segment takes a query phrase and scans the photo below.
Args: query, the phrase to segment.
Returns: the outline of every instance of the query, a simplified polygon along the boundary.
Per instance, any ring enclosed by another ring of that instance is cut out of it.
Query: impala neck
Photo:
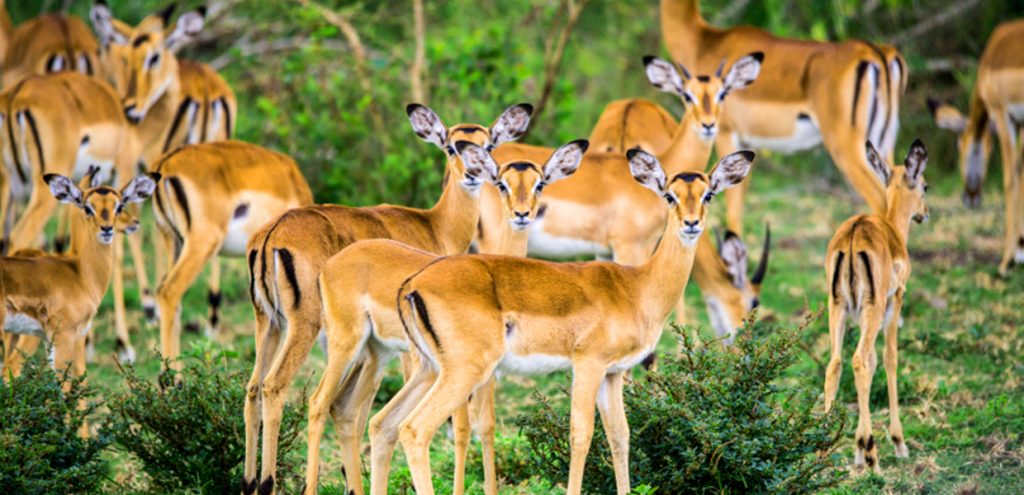
[[[708,25],[700,13],[699,0],[661,0],[660,5],[661,26],[664,40],[669,52],[673,59],[684,64],[692,70],[697,68],[698,49],[701,45],[700,38]]]
[[[471,192],[465,189],[461,183],[462,174],[457,173],[453,160],[449,160],[445,187],[440,198],[433,208],[429,209],[427,213],[431,226],[437,237],[442,244],[447,255],[464,253],[468,248],[475,234],[480,213],[480,191]]]
[[[107,245],[101,243],[96,236],[96,229],[89,224],[84,213],[76,209],[72,213],[70,232],[71,240],[67,256],[77,262],[82,285],[93,295],[97,302],[102,298],[106,291],[110,281],[113,267],[113,244]],[[114,242],[122,242],[119,234],[115,234]]]
[[[674,133],[671,141],[667,148],[658,155],[658,161],[664,165],[666,174],[670,178],[683,171],[704,171],[711,154],[713,142],[700,139],[699,133],[693,130],[688,114],[684,115]]]
[[[516,230],[512,228],[507,218],[503,218],[502,225],[497,253],[493,253],[507,256],[526,257],[527,255],[529,233],[529,229],[520,230]]]
[[[669,214],[664,233],[651,259],[639,268],[641,275],[638,290],[644,304],[650,303],[651,319],[661,325],[675,306],[689,279],[695,256],[697,245],[685,246],[678,236],[680,225],[679,221],[675,215]]]
[[[897,234],[901,236],[900,241],[906,247],[909,233],[910,223],[914,214],[910,206],[898,196],[896,188],[892,188],[892,191],[888,194],[887,203],[889,206],[885,214],[885,218],[893,227]],[[901,178],[893,178],[893,180],[904,180]]]

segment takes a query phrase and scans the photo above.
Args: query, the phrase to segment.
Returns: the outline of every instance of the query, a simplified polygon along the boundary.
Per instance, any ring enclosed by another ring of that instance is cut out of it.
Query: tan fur
[[[667,178],[654,156],[633,150],[629,161],[634,176],[662,196],[672,196],[662,241],[648,262],[637,267],[605,262],[561,263],[492,255],[450,256],[429,265],[403,285],[398,298],[403,321],[423,364],[401,390],[371,421],[373,494],[386,494],[386,472],[396,439],[402,442],[417,494],[434,494],[430,472],[429,443],[440,424],[471,394],[484,384],[498,367],[509,360],[547,357],[573,369],[571,437],[572,453],[567,493],[577,495],[581,492],[583,466],[593,430],[593,408],[597,405],[610,440],[618,494],[628,493],[628,426],[622,401],[623,374],[652,351],[661,334],[663,324],[686,285],[707,210],[706,195],[737,184],[748,171],[753,152],[727,157],[709,174]],[[651,213],[636,206],[637,214]],[[535,372],[553,371],[543,366]]]
[[[53,57],[62,57],[64,70],[74,71],[87,75],[101,75],[101,68],[97,57],[98,45],[87,25],[79,18],[55,13],[45,14],[24,22],[16,27],[12,27],[6,9],[0,4],[0,63],[3,69],[0,81],[0,88],[7,89],[29,76],[49,74],[51,71],[48,65]]]
[[[869,159],[890,170],[887,191],[887,212],[883,215],[874,214],[854,216],[842,224],[828,246],[825,268],[829,294],[829,323],[831,346],[831,358],[827,367],[824,393],[826,413],[832,408],[838,389],[841,372],[842,346],[848,316],[859,317],[860,335],[852,360],[856,383],[859,420],[856,435],[856,465],[867,464],[873,471],[880,472],[877,447],[872,434],[869,404],[871,383],[877,363],[875,344],[879,329],[885,332],[885,364],[889,393],[890,435],[895,445],[896,457],[906,457],[908,453],[900,420],[897,386],[897,336],[903,299],[911,271],[906,239],[912,217],[922,222],[929,212],[923,198],[927,186],[922,174],[927,155],[923,146],[916,142],[907,158],[907,166],[890,167],[872,149],[868,151]],[[914,179],[911,160],[918,160],[920,171]]]
[[[1024,36],[1024,19],[1001,23],[992,33],[979,62],[977,77],[970,104],[969,114],[966,118],[949,104],[933,108],[938,126],[958,132],[959,160],[961,173],[965,183],[964,202],[968,207],[977,207],[980,203],[992,144],[989,129],[994,130],[999,142],[1003,168],[1003,183],[1005,207],[1005,226],[1003,250],[999,271],[1005,276],[1013,263],[1024,263],[1024,184],[1021,178],[1021,144],[1024,140],[1024,54],[1020,49]]]
[[[725,110],[716,144],[720,156],[755,140],[781,139],[795,134],[800,114],[807,115],[819,131],[824,146],[847,179],[876,214],[885,210],[885,192],[863,160],[862,145],[869,139],[885,156],[891,157],[897,131],[899,102],[907,80],[907,65],[896,49],[885,45],[874,45],[864,41],[820,42],[780,38],[755,27],[743,26],[721,29],[709,26],[700,14],[699,0],[660,0],[661,27],[666,46],[673,59],[698,72],[710,72],[722,61],[756,49],[765,52],[765,63],[758,81],[747,90],[735,96]],[[728,227],[739,234],[743,231],[742,213],[746,186],[727,193]],[[859,98],[854,106],[859,64],[866,63],[878,72],[878,91],[870,86],[866,68],[861,76]],[[875,126],[869,126],[871,100],[878,102]],[[768,148],[785,148],[769,143]],[[893,68],[898,66],[899,78]]]

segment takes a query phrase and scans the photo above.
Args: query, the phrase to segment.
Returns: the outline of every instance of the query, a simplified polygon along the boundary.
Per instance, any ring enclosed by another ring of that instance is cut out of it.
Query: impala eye
[[[687,92],[683,94],[683,99],[684,97],[685,102],[689,103],[693,103],[695,101],[689,92]]]
[[[89,217],[94,217],[95,215],[95,211],[94,209],[91,205],[87,204],[83,207],[85,214]]]
[[[447,145],[446,150],[449,156],[455,156],[456,154],[456,149],[451,145]]]
[[[535,187],[535,194],[539,194],[544,188],[546,186],[546,182],[542,181],[539,181]]]
[[[929,190],[929,185],[925,183],[923,189],[925,193],[926,192]]]
[[[502,194],[506,194],[508,191],[508,187],[506,186],[504,182],[498,182],[497,181],[496,186],[498,189]]]

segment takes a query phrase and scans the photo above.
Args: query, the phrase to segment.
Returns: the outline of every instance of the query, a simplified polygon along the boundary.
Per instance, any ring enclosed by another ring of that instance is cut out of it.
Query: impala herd
[[[482,439],[485,493],[498,493],[494,448],[496,378],[502,374],[540,374],[571,370],[571,455],[567,493],[579,494],[597,409],[608,437],[618,494],[629,493],[629,436],[622,391],[631,369],[651,357],[670,313],[684,319],[683,293],[691,274],[701,289],[713,329],[727,346],[758,302],[768,266],[770,235],[767,226],[760,262],[751,277],[742,236],[744,197],[755,155],[746,148],[792,151],[822,145],[872,211],[844,222],[827,247],[826,266],[831,354],[825,381],[825,411],[836,401],[846,318],[858,319],[862,330],[852,361],[859,406],[855,463],[880,470],[868,405],[878,331],[883,329],[891,421],[889,431],[897,457],[909,455],[899,417],[896,377],[900,312],[911,269],[907,246],[910,222],[927,219],[926,147],[916,139],[902,164],[893,163],[901,99],[908,80],[907,64],[895,48],[859,40],[830,43],[783,39],[752,27],[718,29],[705,23],[696,0],[661,0],[661,25],[671,61],[646,56],[642,61],[650,84],[681,99],[686,111],[678,122],[658,104],[638,98],[609,103],[589,138],[550,148],[512,142],[528,132],[533,106],[511,105],[490,124],[448,124],[421,103],[406,108],[412,131],[444,154],[445,186],[433,208],[319,206],[292,158],[256,145],[231,140],[238,106],[231,88],[212,68],[175,55],[204,28],[203,8],[176,16],[171,7],[132,26],[117,19],[103,0],[97,0],[90,13],[91,29],[79,18],[50,13],[13,27],[0,0],[0,256],[0,304],[5,378],[44,340],[54,366],[81,375],[90,356],[92,321],[112,280],[114,287],[114,322],[120,361],[134,361],[124,306],[123,242],[117,234],[139,231],[140,203],[153,196],[157,288],[150,291],[140,236],[127,235],[145,315],[159,322],[160,350],[168,359],[179,357],[182,296],[209,263],[209,331],[217,332],[221,298],[217,255],[245,257],[255,321],[255,362],[244,405],[246,453],[240,492],[274,494],[278,436],[288,390],[319,334],[328,357],[325,372],[310,400],[305,493],[317,493],[321,440],[328,414],[335,422],[348,493],[363,494],[361,458],[364,433],[369,425],[371,492],[385,494],[395,442],[401,442],[417,493],[433,494],[429,447],[436,430],[451,417],[455,447],[454,493],[462,493],[471,430]],[[1024,139],[1024,57],[1024,21],[1001,24],[984,50],[967,118],[947,103],[930,102],[938,126],[959,133],[965,205],[979,205],[993,131],[998,136],[1004,168],[1006,238],[999,272],[1024,261],[1024,186],[1019,143]],[[406,385],[376,414],[369,416],[386,364],[400,357]],[[724,194],[728,232],[715,244],[708,233],[708,206]],[[38,249],[58,203],[63,203],[52,253]],[[553,262],[528,258],[596,257],[596,262]],[[714,147],[720,159],[706,171]]]

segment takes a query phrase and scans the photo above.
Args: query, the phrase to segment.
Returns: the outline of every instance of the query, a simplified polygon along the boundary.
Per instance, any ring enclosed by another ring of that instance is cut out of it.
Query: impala
[[[18,82],[32,75],[41,75],[68,70],[76,71],[86,75],[98,75],[99,69],[97,56],[98,44],[86,24],[76,17],[55,13],[45,14],[24,22],[16,27],[12,26],[4,1],[0,0],[0,65],[3,69],[0,78],[0,88],[8,89]]]
[[[181,298],[209,261],[218,255],[244,256],[247,242],[263,225],[287,210],[312,203],[312,194],[296,163],[288,156],[251,144],[235,141],[216,142],[182,146],[164,156],[153,168],[162,176],[154,197],[154,214],[165,253],[177,253],[176,257],[157,261],[172,262],[157,289],[156,298],[160,324],[160,350],[164,357],[174,359],[180,354],[180,318]]]
[[[590,151],[585,157],[579,172],[544,191],[542,216],[531,227],[529,254],[551,258],[593,255],[629,265],[639,265],[649,258],[661,234],[666,216],[658,201],[631,178],[624,155]],[[682,99],[688,110],[674,130],[670,141],[657,155],[671,176],[686,171],[701,171],[706,167],[726,95],[739,94],[758,77],[762,54],[756,52],[740,58],[727,69],[720,67],[711,75],[696,75],[669,62],[652,57],[644,58],[647,77],[654,86]],[[731,339],[757,297],[765,269],[759,269],[753,285],[735,285],[728,279],[710,241],[705,239],[698,250],[699,266],[694,268],[694,276],[705,296],[716,332]],[[483,252],[494,252],[488,246],[495,242],[500,213],[496,190],[485,187],[478,244]],[[495,149],[495,158],[500,162],[523,158],[540,162],[551,152],[548,148],[512,143]],[[682,318],[682,299],[677,309],[677,317]],[[650,211],[651,215],[637,215],[635,211]],[[648,112],[647,122],[655,117]]]
[[[462,253],[468,248],[476,229],[480,210],[479,201],[484,171],[460,159],[454,146],[456,141],[468,141],[488,149],[521,136],[529,124],[532,106],[521,104],[510,107],[488,128],[477,124],[461,124],[448,128],[434,112],[423,105],[413,104],[406,107],[413,129],[420,138],[441,148],[448,156],[444,191],[433,208],[425,210],[388,205],[364,208],[327,205],[312,206],[291,211],[269,223],[249,240],[248,253],[253,306],[256,314],[256,357],[245,404],[246,438],[245,472],[241,485],[243,495],[254,493],[258,486],[261,494],[273,493],[278,435],[286,390],[306,357],[323,325],[317,279],[326,261],[348,245],[363,239],[393,239],[437,255]],[[256,478],[256,452],[261,421],[263,426],[262,463],[260,478]]]
[[[723,59],[756,50],[764,51],[767,60],[757,84],[733,98],[723,114],[716,145],[719,156],[740,148],[757,147],[786,152],[810,148],[822,143],[837,166],[860,195],[877,214],[885,211],[885,192],[864,159],[862,144],[869,140],[885,155],[891,158],[898,127],[899,100],[907,81],[907,66],[901,55],[893,47],[876,45],[866,41],[820,42],[780,38],[757,28],[746,26],[724,29],[709,26],[700,13],[698,0],[660,0],[660,17],[664,40],[672,59],[698,71],[712,70]],[[743,196],[749,183],[726,194],[728,228],[742,234]]]
[[[989,130],[993,129],[999,140],[1002,161],[1005,210],[1005,231],[1003,251],[998,271],[1005,276],[1013,263],[1024,264],[1024,215],[1023,209],[1024,183],[1021,179],[1021,143],[1024,139],[1024,56],[1019,48],[1024,40],[1024,20],[1003,22],[992,33],[979,62],[977,76],[970,103],[969,117],[965,117],[953,107],[929,101],[939,127],[957,132],[960,155],[959,166],[965,185],[963,197],[965,205],[975,208],[981,204],[982,188],[987,171],[991,140]]]
[[[889,432],[897,457],[908,457],[908,452],[899,415],[897,383],[897,334],[904,295],[911,271],[907,245],[910,221],[924,222],[929,214],[925,199],[927,184],[923,176],[927,161],[927,151],[919,139],[914,141],[902,166],[892,167],[879,155],[870,142],[866,143],[866,157],[882,183],[886,184],[887,210],[884,215],[857,215],[843,223],[828,245],[825,268],[829,290],[829,320],[831,356],[826,372],[824,411],[829,411],[834,403],[841,373],[842,344],[848,316],[859,320],[861,332],[852,360],[856,386],[859,418],[856,434],[855,465],[865,465],[879,473],[877,446],[872,433],[869,404],[871,383],[877,363],[875,343],[879,330],[883,330],[885,335],[884,363],[888,387],[890,425]]]
[[[389,458],[397,436],[402,443],[417,493],[429,495],[433,493],[429,461],[429,442],[444,419],[497,370],[513,373],[549,373],[556,370],[572,369],[571,454],[567,494],[578,495],[582,488],[582,473],[593,430],[594,405],[596,401],[610,444],[618,494],[629,493],[628,460],[629,435],[622,397],[623,375],[653,351],[667,318],[686,285],[710,199],[723,190],[739,183],[748,174],[754,154],[746,150],[723,158],[710,173],[688,172],[668,177],[654,156],[635,148],[628,153],[630,170],[635,179],[667,202],[669,212],[662,240],[651,259],[637,267],[605,262],[559,263],[510,257],[482,255],[451,256],[431,264],[404,283],[398,295],[402,321],[420,357],[421,366],[399,392],[370,422],[374,477],[387,466],[377,461]],[[637,214],[651,214],[649,210],[637,208]],[[374,484],[375,494],[387,489]]]
[[[27,335],[44,338],[53,346],[53,366],[60,371],[70,366],[74,376],[81,376],[85,367],[85,337],[110,282],[114,261],[115,227],[132,223],[125,205],[143,201],[152,194],[159,177],[155,174],[138,175],[119,191],[107,186],[79,187],[64,175],[46,174],[45,180],[54,198],[77,208],[72,217],[70,251],[66,254],[47,254],[30,250],[18,256],[0,258],[0,319],[4,332],[15,334],[4,358],[4,377],[9,373],[18,374],[21,360],[14,347],[19,339]],[[96,174],[88,174],[81,185],[88,186]]]
[[[320,276],[319,282],[328,344],[328,363],[321,381],[310,400],[308,456],[306,488],[309,493],[316,493],[319,464],[319,447],[327,414],[333,415],[341,443],[347,486],[359,495],[363,494],[359,456],[366,420],[387,362],[410,349],[395,306],[395,296],[404,281],[438,257],[433,253],[414,248],[393,240],[368,240],[354,243],[327,261]],[[499,167],[487,151],[472,143],[461,141],[456,143],[457,152],[468,167],[484,171],[483,179],[501,189],[504,221],[498,254],[526,256],[528,225],[533,221],[539,208],[537,198],[544,186],[567,177],[575,171],[587,147],[587,141],[575,141],[558,148],[544,166],[528,162],[511,162]],[[470,435],[466,413],[456,415],[456,462],[455,485],[456,493],[463,493],[465,460]],[[493,422],[480,434],[485,447],[485,490],[490,494],[498,493],[493,461]]]
[[[90,16],[93,25],[101,40],[101,60],[110,81],[117,90],[125,116],[138,128],[142,149],[141,163],[151,166],[164,154],[181,145],[228,140],[233,134],[237,111],[236,99],[230,87],[216,71],[206,65],[177,57],[177,52],[198,35],[204,26],[205,8],[183,13],[171,25],[174,3],[157,14],[149,15],[134,27],[117,20],[103,0],[99,0],[91,9]],[[219,323],[220,283],[220,264],[215,258],[211,263],[208,299],[210,306],[208,334],[214,333]],[[144,263],[136,267],[143,306],[149,320],[156,320],[155,302],[150,291]],[[115,291],[115,322],[126,335],[123,298],[120,291]],[[157,250],[158,263],[157,278],[164,274],[160,268],[173,261],[173,254]]]

